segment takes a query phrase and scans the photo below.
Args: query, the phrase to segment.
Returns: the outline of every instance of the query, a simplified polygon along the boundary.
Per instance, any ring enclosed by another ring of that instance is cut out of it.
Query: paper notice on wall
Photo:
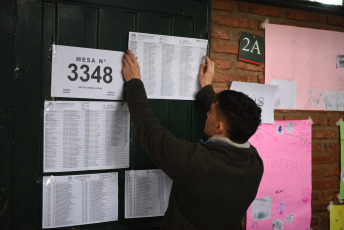
[[[270,85],[277,85],[278,87],[275,97],[274,106],[275,109],[296,109],[296,93],[297,83],[295,82],[282,80],[274,79],[270,79]]]
[[[343,61],[344,49],[344,33],[337,31],[315,29],[296,26],[279,25],[270,23],[266,25],[265,32],[265,83],[270,84],[271,78],[288,81],[297,82],[296,96],[296,110],[324,110],[324,91],[338,92],[343,91],[344,87]],[[288,97],[283,97],[282,99],[288,99]],[[281,107],[280,109],[290,109]]]
[[[123,86],[124,82],[122,72],[122,64],[123,52],[95,49],[56,45],[52,45],[52,62],[51,97],[82,98],[113,100],[123,100]]]
[[[235,82],[232,82],[230,90],[233,90],[237,91],[242,92],[248,96],[255,101],[258,106],[262,109],[262,112],[261,117],[262,123],[274,123],[274,107],[275,95],[278,88],[278,86],[273,85],[269,85],[254,83],[239,82],[233,81]]]
[[[195,100],[195,96],[200,88],[198,77],[200,65],[204,60],[206,53],[208,41],[204,39],[200,39],[152,34],[129,32],[129,42],[128,47],[138,58],[138,63],[140,64],[141,78],[145,86],[148,98],[165,99]]]
[[[160,169],[156,170],[133,170],[125,172],[125,218],[137,218],[146,217],[163,216],[167,208],[170,193],[172,184],[172,180],[161,170]]]
[[[44,138],[43,143],[44,147],[43,166],[44,172],[54,172],[73,171],[103,169],[108,169],[125,168],[129,167],[129,139],[130,121],[127,103],[123,102],[106,102],[84,101],[45,101],[44,114]]]
[[[118,175],[117,171],[112,173],[88,174],[57,176],[47,176],[43,177],[43,185],[42,228],[53,228],[77,225],[114,221],[118,220]]]
[[[327,111],[344,111],[344,92],[342,92],[336,91],[338,92],[330,91],[325,91],[324,94],[324,110]]]
[[[344,205],[332,205],[330,209],[330,230],[343,230],[344,228]]]
[[[338,55],[337,58],[337,68],[344,68],[344,55]]]
[[[340,126],[340,134],[341,152],[341,170],[340,187],[340,193],[341,199],[344,199],[344,122],[341,122],[339,128]]]
[[[252,207],[252,219],[255,220],[261,220],[270,219],[271,217],[271,196],[267,196],[265,197],[259,198],[254,200],[251,205]]]
[[[311,213],[311,195],[312,191],[311,172],[311,123],[307,120],[299,120],[297,121],[275,121],[275,124],[264,124],[260,125],[256,133],[250,138],[249,142],[256,148],[264,163],[264,172],[260,186],[255,200],[249,208],[247,214],[247,220],[246,229],[255,230],[278,229],[301,230],[310,229]]]

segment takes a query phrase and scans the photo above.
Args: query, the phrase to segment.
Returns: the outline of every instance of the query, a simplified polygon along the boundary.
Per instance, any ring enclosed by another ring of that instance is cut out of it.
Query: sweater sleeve
[[[204,107],[205,111],[209,111],[212,103],[214,102],[216,98],[216,94],[212,86],[213,85],[208,85],[204,87],[197,93],[196,98],[201,104]]]
[[[133,128],[135,135],[146,152],[155,163],[173,180],[182,180],[183,176],[190,170],[190,160],[195,151],[195,147],[199,149],[200,145],[175,138],[170,131],[165,128],[160,124],[155,115],[148,102],[144,86],[142,81],[138,79],[133,79],[125,84],[126,95],[131,118]]]

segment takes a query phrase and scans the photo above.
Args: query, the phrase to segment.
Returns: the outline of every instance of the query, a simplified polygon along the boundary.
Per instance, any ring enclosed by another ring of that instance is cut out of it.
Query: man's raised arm
[[[211,84],[214,76],[215,67],[215,63],[207,56],[205,56],[205,65],[201,64],[200,67],[199,78],[199,82],[201,86],[201,90],[197,93],[196,98],[202,105],[205,109],[207,111],[209,111],[211,105],[214,101],[216,97],[216,93],[215,93]]]

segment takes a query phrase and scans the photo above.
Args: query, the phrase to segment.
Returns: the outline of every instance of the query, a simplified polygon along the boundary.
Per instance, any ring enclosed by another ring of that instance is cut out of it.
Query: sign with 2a
[[[264,37],[247,33],[245,32],[241,32],[240,46],[239,51],[239,60],[252,63],[261,65],[263,64],[264,50]]]

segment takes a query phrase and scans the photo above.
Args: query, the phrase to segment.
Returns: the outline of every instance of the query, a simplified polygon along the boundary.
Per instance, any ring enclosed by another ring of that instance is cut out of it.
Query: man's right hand
[[[127,82],[133,79],[141,79],[140,69],[139,65],[137,61],[137,57],[129,50],[126,50],[128,51],[124,54],[123,61],[123,65],[122,69],[124,80]]]
[[[205,65],[201,64],[200,67],[199,78],[199,82],[202,88],[206,86],[211,84],[213,79],[215,66],[214,62],[207,56],[205,56]]]

